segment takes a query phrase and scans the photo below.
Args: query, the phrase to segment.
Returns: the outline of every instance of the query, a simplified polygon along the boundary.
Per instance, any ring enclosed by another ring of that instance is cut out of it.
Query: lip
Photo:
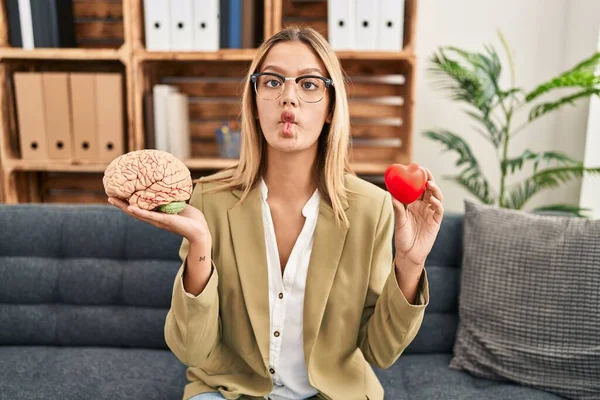
[[[290,111],[283,111],[281,114],[280,118],[280,122],[284,123],[286,122],[295,123],[295,116],[294,112]]]

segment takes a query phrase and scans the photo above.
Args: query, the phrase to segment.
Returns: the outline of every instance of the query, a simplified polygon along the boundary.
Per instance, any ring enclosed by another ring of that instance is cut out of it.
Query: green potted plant
[[[442,177],[454,181],[462,186],[483,203],[519,210],[536,194],[544,189],[555,188],[563,183],[587,173],[600,173],[600,167],[587,167],[581,162],[560,151],[549,151],[535,152],[525,148],[516,155],[511,155],[510,140],[536,120],[564,106],[593,95],[600,95],[600,75],[595,73],[600,65],[600,53],[596,53],[559,75],[529,91],[515,86],[513,62],[504,39],[500,34],[501,42],[506,51],[511,73],[511,87],[505,89],[500,83],[502,67],[498,54],[492,46],[486,46],[484,53],[472,52],[452,46],[441,47],[430,59],[430,70],[444,91],[449,92],[453,100],[467,103],[470,108],[464,111],[478,123],[478,130],[496,151],[498,155],[500,173],[499,192],[495,191],[486,177],[467,141],[457,134],[446,129],[430,130],[423,133],[426,137],[442,144],[445,151],[453,151],[459,156],[455,166],[462,168],[458,175]],[[583,217],[586,210],[575,205],[563,204],[553,204],[535,208],[535,212],[545,211],[560,212]],[[509,182],[508,177],[526,167],[531,167],[531,176],[518,182]],[[573,93],[544,102],[542,96],[560,90],[573,89]],[[521,112],[527,113],[524,123],[516,127],[512,125],[515,114]]]

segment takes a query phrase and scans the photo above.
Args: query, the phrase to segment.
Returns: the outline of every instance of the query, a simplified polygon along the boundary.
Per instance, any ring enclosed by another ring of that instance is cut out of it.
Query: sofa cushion
[[[452,354],[424,354],[422,355],[404,355],[399,358],[394,365],[386,370],[375,370],[385,389],[385,399],[396,400],[408,399],[413,400],[504,400],[508,399],[531,400],[558,400],[562,397],[539,390],[507,382],[500,382],[477,378],[467,373],[451,369],[448,366]]]
[[[468,371],[474,375],[491,379],[510,380],[556,393],[570,398],[585,399],[600,399],[600,348],[597,341],[600,336],[600,242],[600,222],[561,216],[538,215],[473,203],[467,200],[464,222],[464,253],[459,306],[459,324],[451,367]]]
[[[123,399],[140,400],[181,400],[186,382],[185,366],[168,350],[129,349],[122,348],[18,346],[0,346],[0,398],[14,400],[47,399],[75,400],[85,399],[108,400]]]

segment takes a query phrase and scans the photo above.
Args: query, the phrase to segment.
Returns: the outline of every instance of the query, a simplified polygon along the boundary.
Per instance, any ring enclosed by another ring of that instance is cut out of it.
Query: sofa
[[[165,345],[163,328],[171,297],[173,281],[180,264],[178,253],[182,238],[129,217],[111,205],[21,204],[14,205],[0,204],[0,400],[39,399],[134,399],[138,400],[181,399],[186,379],[186,369]],[[467,373],[449,368],[458,322],[463,215],[456,213],[446,213],[439,236],[426,263],[430,285],[431,298],[419,334],[393,366],[384,370],[374,369],[385,389],[387,399],[435,400],[450,399],[560,399],[555,395],[516,384],[475,378]]]

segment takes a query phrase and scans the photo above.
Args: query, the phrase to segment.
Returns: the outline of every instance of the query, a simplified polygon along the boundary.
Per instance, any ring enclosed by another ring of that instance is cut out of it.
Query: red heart
[[[424,168],[415,163],[413,163],[407,166],[402,164],[393,164],[389,166],[385,172],[384,177],[385,184],[388,190],[394,198],[406,205],[411,203],[418,199],[425,190],[427,179],[427,174]]]

